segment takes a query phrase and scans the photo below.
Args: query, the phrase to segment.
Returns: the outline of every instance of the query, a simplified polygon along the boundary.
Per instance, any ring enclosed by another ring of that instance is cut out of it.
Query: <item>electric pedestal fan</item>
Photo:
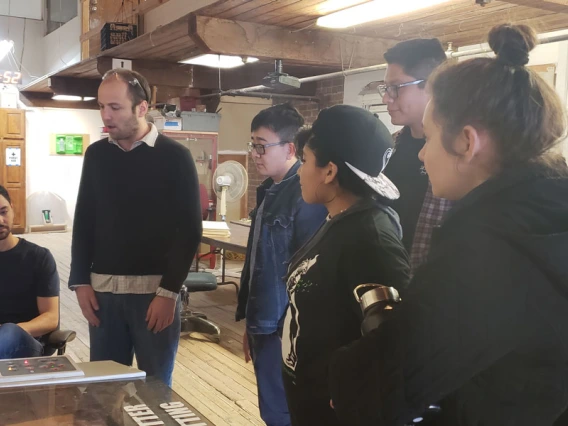
[[[228,160],[218,165],[213,176],[213,188],[215,193],[220,201],[219,215],[222,221],[226,221],[227,207],[227,203],[233,202],[239,200],[246,192],[248,185],[248,176],[246,170],[238,161]]]

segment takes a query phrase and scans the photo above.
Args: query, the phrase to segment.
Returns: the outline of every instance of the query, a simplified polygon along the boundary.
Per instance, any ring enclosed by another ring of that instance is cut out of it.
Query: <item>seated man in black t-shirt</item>
[[[59,279],[54,259],[49,250],[14,236],[11,232],[14,215],[9,194],[4,187],[0,185],[0,359],[18,358],[40,356],[44,352],[40,337],[57,329],[59,322]]]

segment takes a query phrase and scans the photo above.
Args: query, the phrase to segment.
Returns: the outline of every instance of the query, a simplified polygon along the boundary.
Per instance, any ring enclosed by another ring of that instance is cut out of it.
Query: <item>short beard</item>
[[[9,228],[0,228],[0,241],[2,241],[9,237],[11,234],[11,229]]]

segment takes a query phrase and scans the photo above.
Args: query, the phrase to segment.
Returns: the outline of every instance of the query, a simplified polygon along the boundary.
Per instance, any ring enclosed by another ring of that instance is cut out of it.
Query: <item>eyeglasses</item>
[[[405,87],[413,85],[417,85],[426,81],[426,80],[422,79],[395,85],[387,85],[383,84],[378,86],[378,90],[381,96],[385,96],[387,93],[391,99],[397,99],[399,94],[399,89]]]
[[[283,145],[287,143],[291,143],[288,141],[280,141],[280,142],[265,144],[255,144],[251,142],[247,142],[248,151],[250,154],[254,150],[260,155],[264,155],[266,151],[266,148],[279,145]]]

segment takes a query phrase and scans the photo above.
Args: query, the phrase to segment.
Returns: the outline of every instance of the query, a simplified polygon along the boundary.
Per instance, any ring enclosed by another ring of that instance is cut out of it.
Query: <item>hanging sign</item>
[[[17,147],[8,147],[10,148],[6,148],[6,166],[21,166],[21,148]]]

